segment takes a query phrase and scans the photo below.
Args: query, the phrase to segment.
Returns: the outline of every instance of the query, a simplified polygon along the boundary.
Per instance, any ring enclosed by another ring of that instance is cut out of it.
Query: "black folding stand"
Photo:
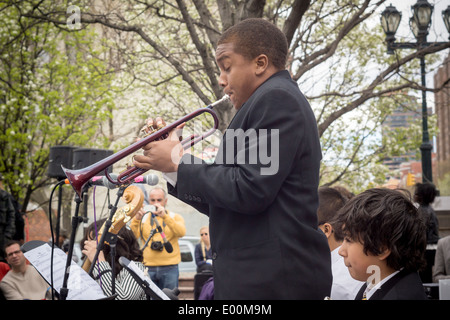
[[[75,238],[78,226],[83,220],[83,218],[79,216],[79,208],[82,201],[76,192],[75,197],[76,206],[74,215],[72,218],[72,230],[70,238],[69,247],[67,255],[64,278],[63,279],[63,284],[60,290],[60,300],[67,300],[68,290],[68,280],[70,271],[70,267],[72,259],[73,249],[75,241]]]
[[[115,296],[115,277],[114,272],[115,250],[115,245],[117,242],[117,235],[113,235],[107,231],[110,229],[114,215],[117,210],[117,205],[127,186],[120,186],[117,193],[117,198],[115,204],[109,207],[111,209],[109,218],[105,221],[104,228],[105,232],[103,232],[97,247],[96,253],[88,273],[91,276],[100,252],[103,249],[104,243],[107,240],[111,247],[111,255],[113,277],[112,278],[112,295]],[[75,199],[76,204],[75,213],[72,219],[72,229],[67,257],[63,282],[63,286],[60,290],[60,300],[66,300],[68,293],[68,289],[67,287],[70,268],[77,229],[79,224],[83,222],[83,217],[79,217],[79,208],[82,200],[76,192]],[[82,193],[83,195],[84,189]]]

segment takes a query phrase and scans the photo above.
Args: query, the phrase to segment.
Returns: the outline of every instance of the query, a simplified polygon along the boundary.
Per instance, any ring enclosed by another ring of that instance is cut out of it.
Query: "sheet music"
[[[68,271],[69,275],[67,286],[68,288],[68,293],[67,300],[94,300],[106,298],[99,284],[85,271],[73,261]],[[51,249],[50,244],[46,243],[23,254],[26,255],[25,256],[41,275],[50,285],[51,281]],[[67,255],[59,248],[55,247],[53,255],[53,284],[54,288],[58,293],[63,285]]]
[[[136,265],[133,261],[129,261],[129,264],[126,266],[141,278],[141,279],[146,281],[149,285],[150,289],[154,291],[162,300],[170,300],[170,298],[152,281],[149,276],[136,266]]]

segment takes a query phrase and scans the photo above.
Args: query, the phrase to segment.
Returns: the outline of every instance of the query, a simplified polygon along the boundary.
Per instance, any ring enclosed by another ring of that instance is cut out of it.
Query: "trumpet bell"
[[[81,200],[82,198],[82,194],[84,186],[88,183],[90,179],[98,173],[88,169],[93,166],[90,166],[82,169],[74,170],[68,169],[62,166],[61,167],[67,178],[67,179]]]

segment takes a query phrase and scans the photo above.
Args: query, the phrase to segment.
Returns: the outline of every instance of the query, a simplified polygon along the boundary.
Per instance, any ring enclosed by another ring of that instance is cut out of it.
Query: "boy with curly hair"
[[[424,256],[426,245],[426,227],[416,208],[403,191],[377,188],[365,191],[348,201],[345,206],[341,209],[335,222],[343,226],[338,230],[343,233],[344,241],[339,251],[352,277],[357,280],[365,281],[354,300],[416,300],[427,299],[418,271],[424,267]]]

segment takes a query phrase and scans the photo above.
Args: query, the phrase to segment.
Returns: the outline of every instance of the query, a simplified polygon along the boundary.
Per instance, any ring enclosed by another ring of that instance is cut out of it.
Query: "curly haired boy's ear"
[[[386,248],[387,249],[384,249],[381,253],[377,255],[379,260],[386,260],[389,256],[391,254],[391,250]]]

